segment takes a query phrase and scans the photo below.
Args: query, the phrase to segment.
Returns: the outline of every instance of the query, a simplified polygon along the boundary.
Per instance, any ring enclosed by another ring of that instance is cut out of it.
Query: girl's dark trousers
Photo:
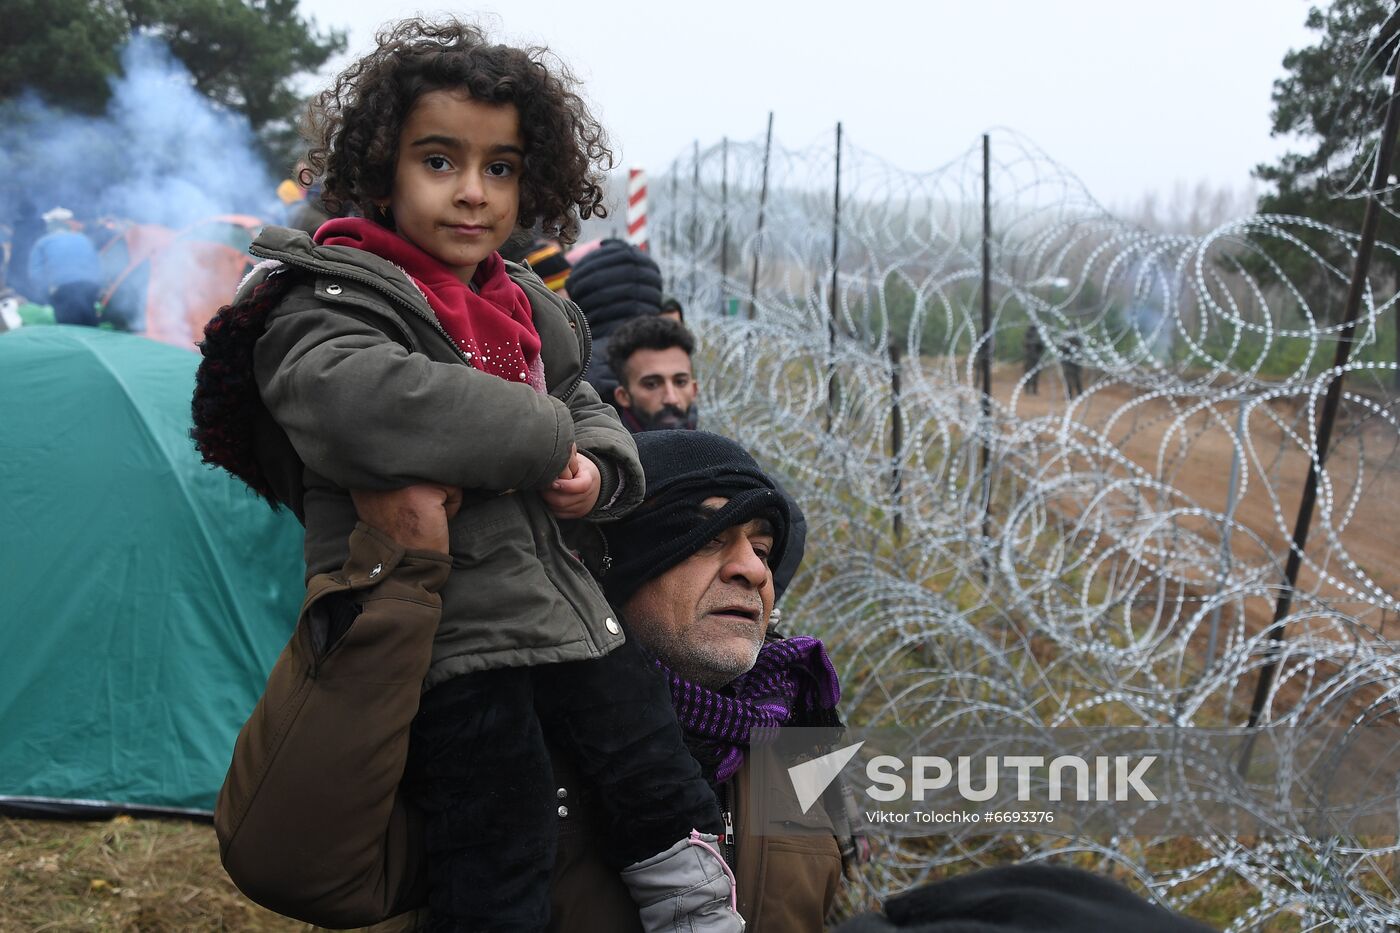
[[[425,813],[431,931],[543,931],[548,921],[559,806],[547,743],[577,762],[582,778],[597,791],[609,828],[610,850],[618,869],[665,850],[693,830],[721,833],[719,807],[694,758],[685,748],[665,680],[630,640],[603,658],[533,667],[496,669],[461,675],[426,692],[413,725],[404,788]]]

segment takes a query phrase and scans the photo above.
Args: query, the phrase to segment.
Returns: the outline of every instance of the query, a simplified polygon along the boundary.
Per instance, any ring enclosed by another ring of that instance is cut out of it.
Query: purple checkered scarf
[[[726,781],[741,767],[752,728],[791,725],[818,726],[838,724],[835,708],[841,696],[838,677],[821,640],[810,636],[798,636],[763,644],[754,667],[719,692],[687,681],[657,661],[659,667],[668,675],[673,705],[689,744],[706,752],[702,757],[715,760],[715,781]]]

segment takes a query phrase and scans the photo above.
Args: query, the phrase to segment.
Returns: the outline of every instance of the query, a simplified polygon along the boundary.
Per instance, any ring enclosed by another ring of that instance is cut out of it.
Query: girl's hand
[[[572,446],[569,462],[559,476],[549,487],[540,492],[546,505],[558,519],[578,519],[589,515],[596,504],[601,489],[601,477],[597,467],[590,458],[578,456],[576,446]]]

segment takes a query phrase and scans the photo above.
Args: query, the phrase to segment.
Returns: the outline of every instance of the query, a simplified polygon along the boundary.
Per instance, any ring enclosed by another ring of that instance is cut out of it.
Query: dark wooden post
[[[729,240],[728,217],[728,141],[726,136],[722,140],[721,215],[720,284],[721,317],[727,313],[726,295],[728,264],[728,248]]]
[[[829,299],[829,335],[827,369],[828,395],[826,418],[826,429],[831,430],[838,401],[839,389],[835,367],[835,351],[838,305],[838,292],[840,204],[842,125],[839,121],[836,127],[835,177],[832,240],[832,272]]]
[[[1286,622],[1296,590],[1296,583],[1315,505],[1320,470],[1325,464],[1342,393],[1344,373],[1339,371],[1347,365],[1352,346],[1355,327],[1366,285],[1381,209],[1378,193],[1386,186],[1400,126],[1400,67],[1396,68],[1395,82],[1387,105],[1344,313],[1343,327],[1337,337],[1334,367],[1339,373],[1329,385],[1318,425],[1315,448],[1302,496],[1285,573],[1285,584],[1278,600],[1269,632],[1272,642],[1268,660],[1260,670],[1247,724],[1252,728],[1258,725],[1277,672],[1278,659],[1287,636]],[[1247,769],[1249,747],[1241,764],[1241,773]],[[1390,15],[1392,23],[1400,14],[1398,10]]]
[[[989,135],[983,134],[983,214],[981,314],[981,336],[979,344],[978,365],[981,381],[981,406],[983,429],[980,460],[980,475],[983,486],[982,507],[983,560],[984,578],[989,572],[987,549],[991,540],[991,493],[990,442],[992,389],[991,377],[991,246],[990,177],[990,152]]]
[[[902,463],[904,444],[901,405],[901,347],[897,341],[891,340],[888,347],[890,364],[891,400],[892,494],[893,511],[892,520],[893,533],[896,546],[902,541],[903,532],[902,509]]]
[[[748,314],[749,319],[753,319],[756,314],[757,289],[762,243],[771,151],[773,122],[773,111],[769,112],[768,119],[759,206],[758,210]]]

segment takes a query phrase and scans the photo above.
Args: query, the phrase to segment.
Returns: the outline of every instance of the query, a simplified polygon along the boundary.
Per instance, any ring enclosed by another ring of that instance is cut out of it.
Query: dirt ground
[[[1332,516],[1324,520],[1321,490],[1304,553],[1337,579],[1320,583],[1317,570],[1305,563],[1299,578],[1300,590],[1324,596],[1345,611],[1361,614],[1378,629],[1390,622],[1389,638],[1400,636],[1394,611],[1379,612],[1367,606],[1400,597],[1400,561],[1395,544],[1400,527],[1400,439],[1393,428],[1374,416],[1358,427],[1360,408],[1352,404],[1350,417],[1339,418],[1326,468],[1334,503]],[[1085,392],[1071,408],[1059,373],[1042,374],[1039,395],[1020,394],[1015,403],[1016,415],[1029,419],[1071,411],[1073,420],[1101,431],[1128,458],[1202,508],[1219,514],[1227,511],[1235,444],[1230,434],[1237,426],[1238,406],[1232,403],[1216,404],[1208,411],[1181,418],[1191,400],[1145,399],[1142,390],[1121,383],[1097,382],[1092,371],[1085,371]],[[1310,465],[1307,437],[1309,413],[1292,400],[1267,403],[1253,411],[1245,430],[1254,448],[1241,461],[1235,520],[1259,540],[1237,530],[1231,536],[1230,558],[1237,564],[1259,566],[1275,561],[1281,577]],[[1008,406],[1021,368],[1002,366],[994,374],[994,396]],[[1329,538],[1349,508],[1354,510],[1336,536],[1340,549]],[[1341,560],[1342,549],[1357,568],[1348,568]],[[1197,527],[1219,541],[1219,530]]]
[[[109,933],[189,933],[193,931],[241,931],[245,933],[310,933],[314,928],[272,913],[247,900],[236,890],[219,863],[217,842],[212,825],[176,820],[136,820],[124,816],[97,822],[14,819],[0,817],[0,933],[90,931]]]

